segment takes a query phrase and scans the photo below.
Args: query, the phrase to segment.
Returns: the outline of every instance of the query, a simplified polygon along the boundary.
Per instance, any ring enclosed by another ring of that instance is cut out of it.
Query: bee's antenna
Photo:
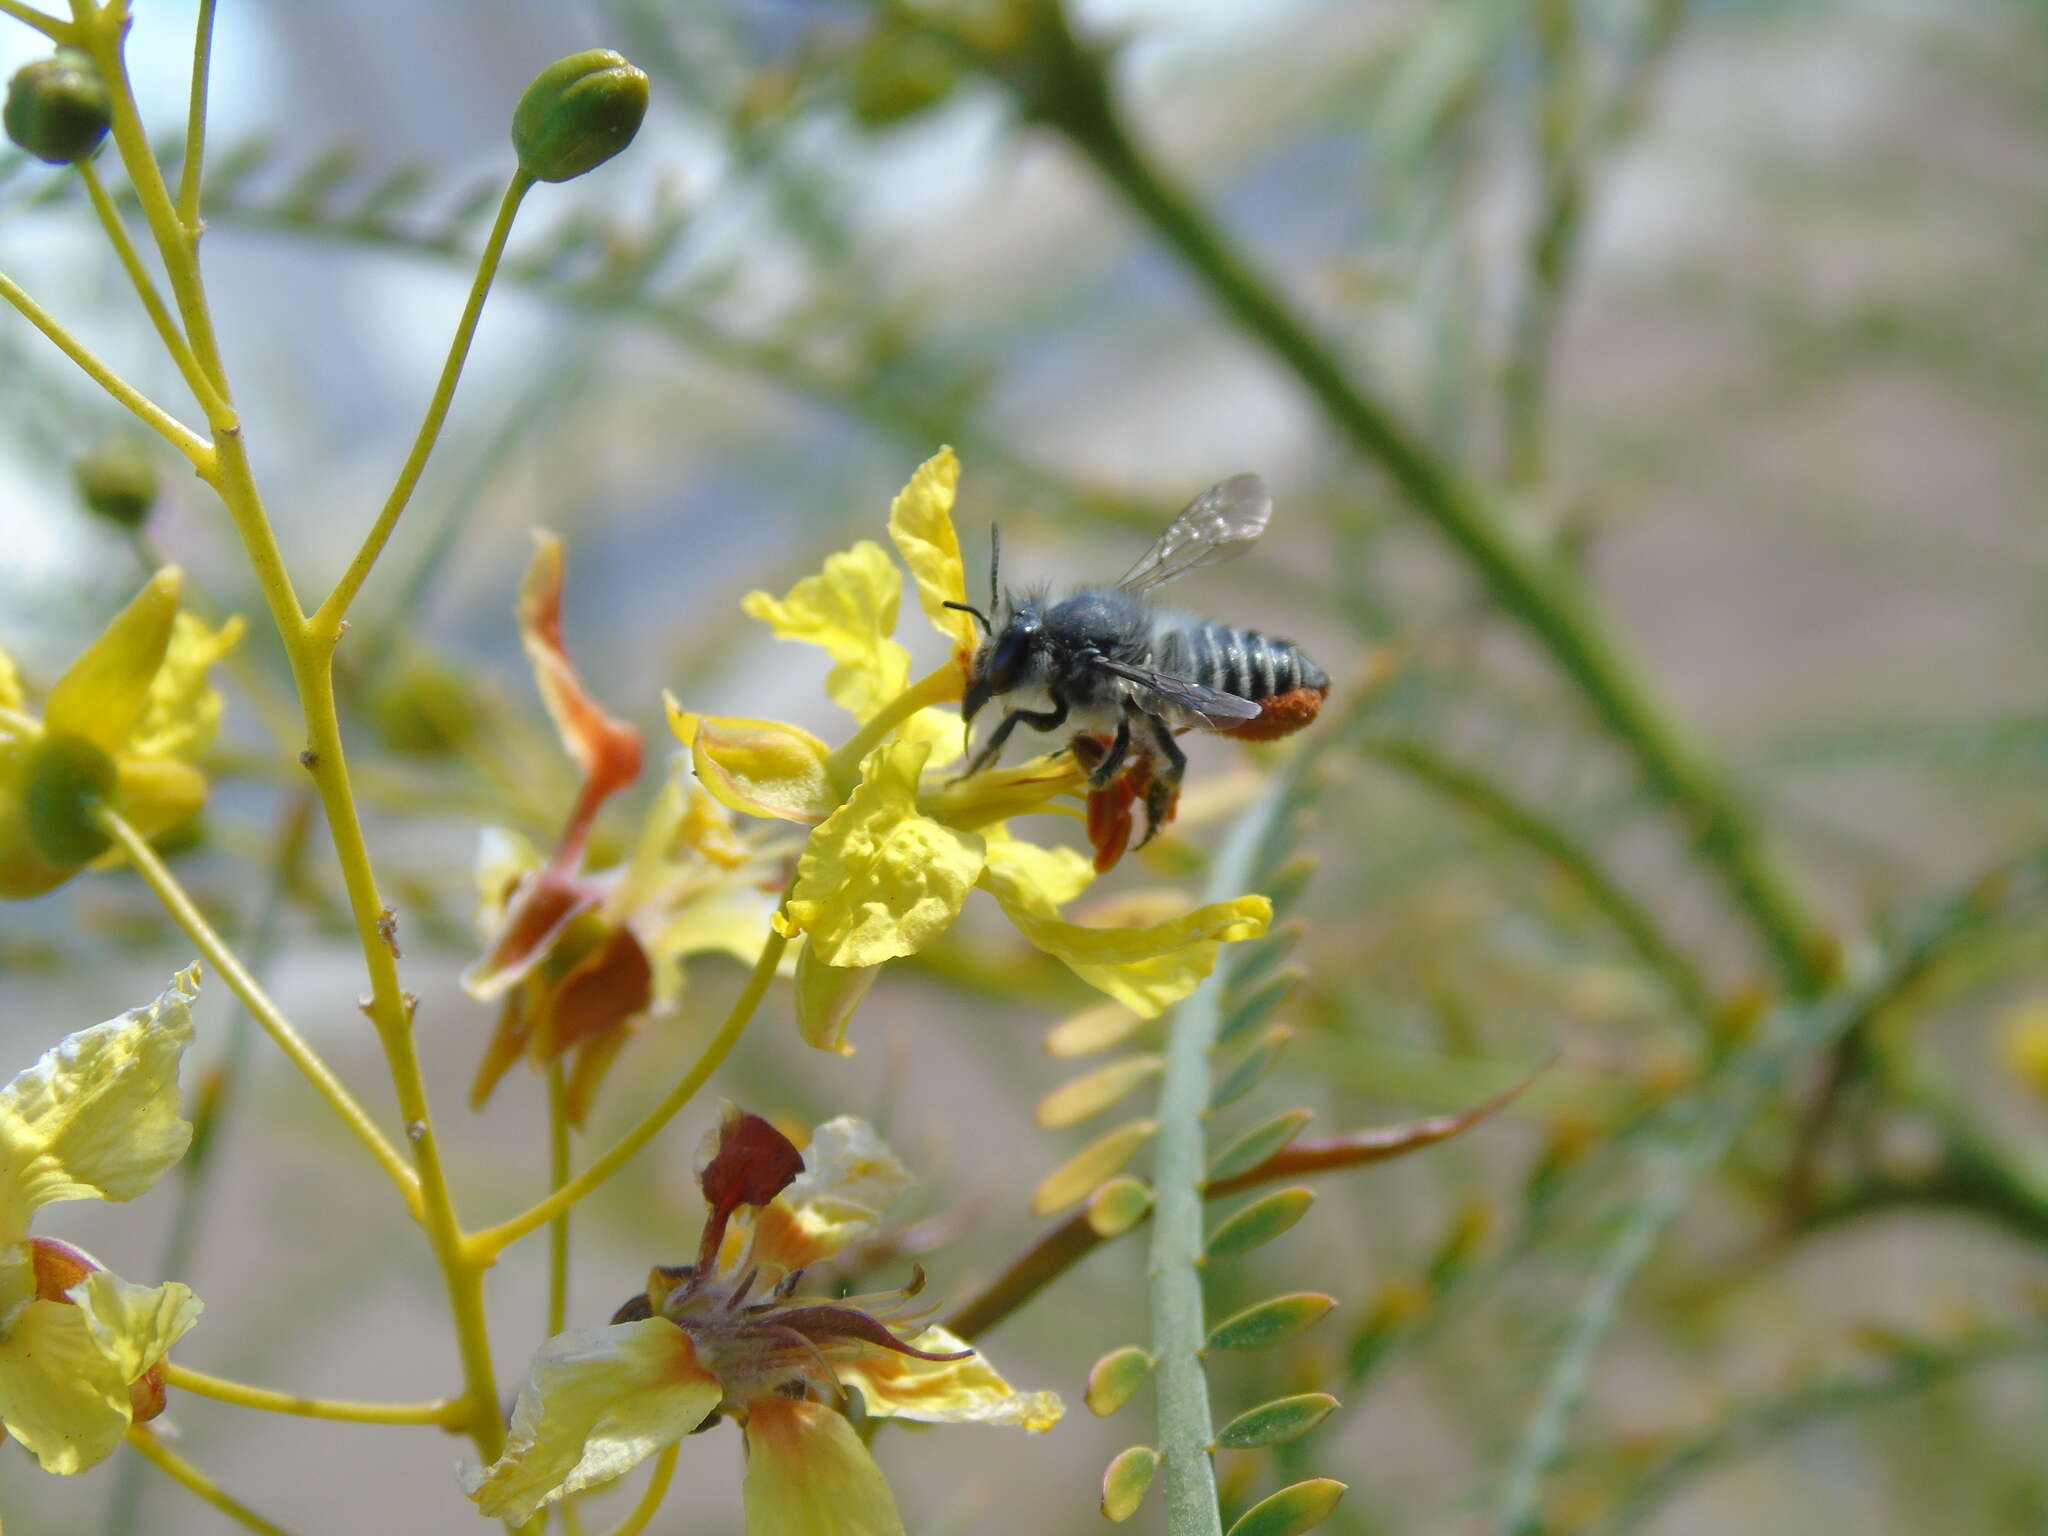
[[[945,608],[968,613],[979,622],[985,635],[993,633],[989,617],[979,609],[969,604],[947,600],[941,604]]]
[[[991,522],[990,609],[992,613],[1000,607],[999,567],[1000,555],[1000,543],[999,526]]]

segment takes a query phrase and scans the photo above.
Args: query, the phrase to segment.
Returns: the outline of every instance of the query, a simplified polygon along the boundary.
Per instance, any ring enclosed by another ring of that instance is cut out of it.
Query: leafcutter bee
[[[1242,555],[1264,530],[1272,513],[1272,498],[1259,475],[1246,473],[1221,481],[1194,498],[1114,586],[1086,587],[1055,603],[1045,592],[1014,594],[1000,588],[1000,541],[992,531],[989,613],[956,602],[984,631],[961,707],[970,725],[983,708],[999,698],[1007,711],[968,767],[971,773],[993,764],[1018,725],[1043,733],[1066,730],[1091,779],[1090,830],[1100,869],[1114,864],[1130,834],[1129,806],[1141,797],[1147,810],[1146,842],[1172,817],[1187,760],[1175,734],[1193,728],[1260,742],[1284,736],[1313,721],[1329,689],[1328,675],[1291,641],[1154,606],[1146,594],[1192,570]]]

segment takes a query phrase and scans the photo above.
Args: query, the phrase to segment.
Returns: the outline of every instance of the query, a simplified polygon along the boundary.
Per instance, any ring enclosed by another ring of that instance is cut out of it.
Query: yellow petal
[[[752,1408],[745,1427],[748,1456],[743,1493],[749,1536],[904,1536],[903,1526],[883,1474],[842,1416],[821,1404],[770,1396]]]
[[[196,768],[179,759],[123,756],[115,760],[116,775],[111,797],[112,806],[145,837],[152,837],[182,825],[203,808],[207,794],[207,780]]]
[[[1014,893],[1012,897],[1043,917],[1057,918],[1059,908],[1080,895],[1095,881],[1096,873],[1088,856],[1065,846],[1044,846],[1010,836],[1005,828],[989,835],[988,860],[994,870],[990,877]]]
[[[779,601],[761,590],[748,594],[741,605],[748,614],[770,625],[779,638],[819,645],[835,662],[825,684],[828,697],[863,721],[904,689],[909,677],[909,654],[894,639],[902,575],[881,546],[864,540],[851,549],[829,556],[821,573],[802,579]]]
[[[838,803],[827,768],[830,749],[814,735],[795,726],[769,720],[703,716],[684,712],[672,697],[667,700],[671,729],[690,748],[697,781],[720,803],[748,815],[814,824],[829,816]]]
[[[62,1475],[78,1473],[106,1459],[120,1443],[132,1418],[127,1379],[120,1365],[101,1349],[84,1309],[64,1302],[37,1299],[20,1310],[0,1335],[0,1425],[37,1457],[45,1471]]]
[[[918,952],[950,928],[983,866],[985,841],[976,834],[957,831],[919,813],[916,804],[917,780],[931,749],[923,743],[884,744],[864,761],[861,785],[807,840],[787,909],[791,925],[807,933],[818,960],[834,966],[869,966]]]
[[[17,666],[12,657],[4,649],[0,649],[0,709],[26,710],[26,695]]]
[[[115,1366],[125,1385],[134,1382],[161,1362],[175,1343],[196,1323],[204,1307],[186,1285],[171,1281],[154,1287],[132,1284],[105,1270],[95,1270],[66,1294],[84,1315],[98,1350]]]
[[[980,883],[995,895],[1012,921],[1030,942],[1068,965],[1083,980],[1145,1018],[1154,1017],[1189,994],[1211,972],[1220,943],[1261,937],[1270,919],[1271,905],[1265,896],[1251,895],[1203,906],[1171,920],[1138,927],[1094,928],[1068,923],[1052,915],[1045,888],[1031,876],[1029,855],[1019,859],[1013,851],[1029,844],[993,845]]]
[[[950,775],[927,784],[920,797],[921,806],[930,814],[964,830],[979,830],[1014,816],[1053,809],[1052,802],[1061,795],[1080,796],[1085,776],[1071,752],[1041,755],[1019,765],[984,770],[968,776]],[[1087,860],[1078,861],[1087,869]]]
[[[183,576],[175,566],[158,571],[135,599],[114,619],[53,687],[44,716],[49,730],[80,734],[110,753],[122,747],[144,716],[149,703],[151,686],[168,652]]]
[[[563,1495],[608,1482],[690,1433],[718,1406],[723,1390],[698,1362],[690,1338],[668,1320],[658,1317],[630,1323],[565,1332],[544,1342],[517,1397],[504,1454],[489,1469],[464,1468],[462,1482],[483,1515],[520,1524]]]
[[[481,937],[495,938],[508,910],[512,894],[520,879],[541,866],[542,856],[533,843],[518,831],[487,825],[480,833],[472,874],[478,900],[476,927]]]
[[[864,1119],[842,1115],[817,1126],[804,1152],[804,1169],[779,1198],[796,1212],[805,1230],[833,1251],[870,1233],[911,1183],[910,1173]]]
[[[813,1047],[844,1056],[853,1054],[854,1048],[845,1038],[854,1013],[870,987],[879,967],[834,967],[819,961],[809,945],[805,945],[797,961],[795,979],[795,1012],[801,1037]]]
[[[190,1006],[199,977],[196,966],[179,974],[158,999],[121,1017],[73,1034],[0,1090],[0,1242],[16,1240],[26,1228],[27,1212],[53,1201],[90,1198],[124,1201],[144,1192],[185,1153],[192,1127],[181,1117],[177,1075],[181,1054],[192,1037]]]
[[[833,1367],[843,1384],[861,1389],[870,1416],[907,1418],[918,1421],[1015,1425],[1037,1433],[1050,1429],[1063,1417],[1064,1406],[1055,1392],[1018,1393],[978,1353],[964,1360],[930,1361],[877,1350],[852,1363]],[[914,1348],[933,1354],[953,1353],[970,1347],[943,1327],[932,1326],[910,1342]]]
[[[244,631],[243,619],[234,616],[217,629],[195,615],[181,612],[175,616],[165,657],[151,682],[143,715],[124,749],[124,755],[143,758],[171,758],[188,763],[196,762],[212,746],[223,710],[223,698],[208,680],[209,669],[235,647]]]
[[[945,447],[919,467],[892,505],[888,525],[892,540],[917,585],[920,604],[930,623],[950,640],[956,656],[970,659],[977,645],[977,633],[971,615],[942,606],[947,602],[967,602],[964,571],[958,536],[952,517],[959,474],[959,463],[951,447]]]

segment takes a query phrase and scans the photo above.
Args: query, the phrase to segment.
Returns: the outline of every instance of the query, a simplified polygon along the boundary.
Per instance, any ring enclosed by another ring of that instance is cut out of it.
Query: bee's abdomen
[[[1291,642],[1216,622],[1199,622],[1180,635],[1189,680],[1257,703],[1303,690],[1326,693],[1329,683],[1328,675]]]

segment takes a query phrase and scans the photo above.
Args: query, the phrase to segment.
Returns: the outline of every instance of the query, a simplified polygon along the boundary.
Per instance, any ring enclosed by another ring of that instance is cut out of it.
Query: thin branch
[[[146,1459],[199,1499],[218,1510],[238,1525],[261,1536],[292,1536],[286,1530],[261,1516],[229,1495],[203,1473],[172,1451],[145,1427],[132,1427],[126,1442]]]
[[[176,204],[179,220],[195,238],[201,228],[200,207],[215,7],[215,0],[200,0],[196,24],[185,147]]]
[[[167,1362],[165,1368],[166,1385],[202,1397],[258,1411],[341,1422],[439,1427],[460,1430],[466,1422],[467,1404],[461,1398],[422,1403],[376,1403],[308,1396],[253,1386]]]

